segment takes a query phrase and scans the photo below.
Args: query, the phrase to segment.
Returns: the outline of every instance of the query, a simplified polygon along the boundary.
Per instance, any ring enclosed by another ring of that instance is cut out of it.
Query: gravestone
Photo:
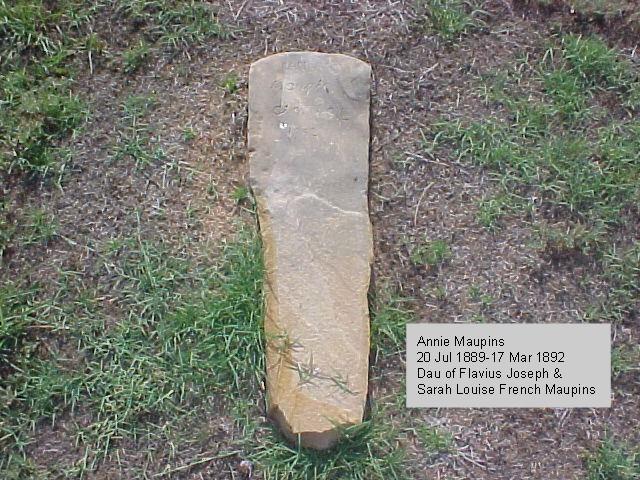
[[[364,412],[368,385],[369,317],[367,298],[372,257],[372,235],[367,203],[370,93],[371,68],[368,64],[346,55],[304,52],[271,55],[252,64],[249,76],[248,146],[250,159],[250,181],[256,200],[264,248],[266,309],[264,322],[267,370],[267,398],[269,414],[279,425],[285,435],[307,447],[325,450],[336,443],[341,428],[361,423]]]

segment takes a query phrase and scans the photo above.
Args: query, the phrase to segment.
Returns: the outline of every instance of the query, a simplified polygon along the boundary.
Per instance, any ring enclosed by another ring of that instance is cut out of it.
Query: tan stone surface
[[[257,202],[266,266],[266,299],[265,332],[267,347],[267,387],[269,412],[290,439],[299,439],[304,446],[321,449],[330,447],[337,440],[339,427],[361,423],[363,416],[367,392],[369,344],[369,316],[367,300],[372,256],[372,236],[367,204],[370,93],[370,66],[346,55],[299,52],[273,55],[255,62],[250,69],[248,138],[251,183]]]

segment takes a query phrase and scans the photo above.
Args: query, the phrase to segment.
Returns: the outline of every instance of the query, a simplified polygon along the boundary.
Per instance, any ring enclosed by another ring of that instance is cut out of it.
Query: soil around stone
[[[61,190],[30,180],[3,178],[2,194],[17,216],[37,206],[55,214],[59,234],[47,245],[19,245],[6,252],[0,270],[2,278],[24,278],[42,285],[42,295],[52,294],[51,281],[62,271],[81,271],[87,283],[110,284],[111,276],[103,266],[98,246],[123,236],[161,238],[181,249],[184,237],[194,244],[207,244],[214,252],[233,235],[238,220],[254,221],[232,195],[249,182],[246,134],[249,65],[267,55],[291,51],[314,51],[349,54],[372,66],[372,86],[369,206],[373,228],[375,287],[387,287],[410,297],[420,322],[460,322],[481,314],[495,321],[542,322],[571,322],[605,291],[605,284],[584,289],[580,281],[597,267],[579,258],[551,257],[530,244],[535,235],[530,223],[517,216],[505,216],[501,230],[491,232],[477,224],[478,203],[496,190],[490,174],[480,167],[425,153],[423,132],[449,112],[463,111],[475,119],[490,113],[472,92],[477,78],[526,55],[541,58],[559,29],[599,34],[629,54],[638,45],[637,27],[628,23],[633,1],[610,19],[581,18],[567,10],[567,3],[497,0],[483,2],[487,25],[452,45],[420,28],[420,15],[412,2],[366,1],[362,2],[250,1],[231,0],[219,3],[219,18],[234,31],[229,39],[216,39],[181,54],[156,57],[146,68],[132,76],[110,70],[106,64],[80,79],[77,92],[88,98],[93,113],[81,136],[68,141],[75,154]],[[576,479],[585,477],[584,459],[610,431],[634,446],[640,443],[640,384],[636,372],[628,372],[613,380],[614,401],[611,409],[549,410],[416,410],[408,413],[414,424],[436,426],[451,433],[454,445],[451,453],[431,455],[411,433],[399,441],[408,451],[411,479]],[[140,473],[159,474],[162,461],[150,465],[146,455],[153,450],[158,458],[174,462],[205,458],[211,452],[230,450],[242,436],[230,415],[213,398],[195,424],[186,424],[183,431],[193,433],[177,452],[161,438],[123,439],[112,456],[85,478],[142,478]],[[156,101],[147,119],[169,161],[147,168],[109,161],[117,133],[123,103],[128,95],[153,95]],[[81,410],[61,415],[53,426],[40,424],[28,451],[35,464],[50,467],[83,459],[71,432],[85,421]],[[236,479],[244,453],[200,463],[195,469],[176,472],[172,478]],[[439,268],[416,267],[410,260],[412,242],[425,238],[447,240],[452,256]],[[372,401],[403,390],[401,361],[385,363],[369,380],[369,395]],[[635,346],[640,340],[637,312],[616,330],[616,339]],[[109,314],[108,328],[121,320],[119,307],[111,291],[101,291],[99,296]],[[132,33],[119,25],[101,21],[98,34],[121,38]],[[239,89],[231,94],[221,87],[230,71],[238,76]],[[468,293],[472,284],[494,300],[485,307]],[[182,140],[186,125],[198,134],[188,145]],[[637,238],[637,228],[621,234]],[[74,346],[55,345],[59,353]],[[266,415],[261,398],[255,402]]]

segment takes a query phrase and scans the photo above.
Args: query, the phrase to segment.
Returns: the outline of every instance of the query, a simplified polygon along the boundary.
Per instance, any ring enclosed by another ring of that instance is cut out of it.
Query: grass
[[[538,133],[531,124],[522,123],[522,135],[514,136],[506,126],[490,122],[465,125],[459,121],[452,124],[442,125],[447,136],[458,144],[458,156],[475,161],[499,172],[500,180],[506,191],[493,201],[492,210],[481,212],[487,225],[492,227],[505,205],[524,207],[527,197],[535,190],[545,208],[557,206],[575,219],[592,223],[603,222],[610,224],[620,221],[619,212],[636,200],[638,193],[636,181],[638,174],[638,166],[633,152],[636,147],[640,124],[634,121],[622,124],[614,124],[599,128],[594,139],[576,132],[570,132],[560,135]],[[529,122],[531,118],[521,118],[519,122]],[[510,199],[509,203],[504,202],[506,195]],[[526,116],[528,112],[519,112]]]
[[[597,451],[586,459],[587,480],[635,480],[640,478],[640,453],[615,442],[612,438],[606,438],[597,449]]]
[[[0,266],[4,257],[4,252],[9,246],[14,235],[16,228],[10,218],[10,212],[5,203],[4,199],[0,199]]]
[[[574,35],[567,35],[562,42],[562,53],[565,64],[563,68],[572,75],[585,87],[598,87],[618,89],[624,89],[632,74],[630,64],[620,59],[615,49],[611,49],[600,39],[596,37],[586,37]]]
[[[573,9],[574,13],[579,13],[590,16],[592,15],[601,16],[615,14],[621,12],[624,3],[619,0],[566,0],[566,3]],[[552,5],[554,0],[537,0],[537,3],[546,6]]]
[[[487,308],[493,303],[495,299],[490,295],[486,293],[483,293],[482,289],[477,285],[470,285],[468,292],[469,296],[472,301],[480,303],[483,308]]]
[[[632,372],[640,370],[640,346],[636,345],[620,345],[612,349],[611,356],[611,362],[612,374],[614,378],[629,372]]]
[[[370,300],[371,320],[371,338],[372,344],[371,348],[374,353],[374,359],[381,359],[391,357],[405,352],[405,346],[406,325],[413,320],[413,313],[409,304],[410,300],[402,297],[396,294],[387,293],[383,293],[376,298]]]
[[[615,321],[621,321],[632,316],[637,309],[637,301],[640,296],[640,242],[634,241],[631,245],[625,248],[619,248],[614,244],[603,254],[602,265],[603,270],[602,277],[610,286],[607,298],[602,302],[587,316],[587,320],[604,319]]]
[[[237,417],[242,425],[245,441],[245,449],[250,452],[249,459],[257,465],[264,479],[310,480],[324,480],[344,478],[357,479],[406,479],[406,452],[399,442],[400,434],[399,421],[390,421],[391,417],[398,415],[393,398],[391,402],[379,397],[372,404],[372,408],[362,424],[344,429],[339,443],[330,450],[320,452],[290,445],[271,427],[260,426],[255,420],[255,415],[247,414],[253,407],[240,403],[240,413]],[[404,351],[406,325],[413,317],[408,300],[386,291],[375,297],[371,297],[371,336],[374,368],[381,361],[396,358]]]
[[[500,226],[500,219],[509,212],[509,199],[502,195],[494,197],[491,197],[481,201],[478,206],[478,211],[476,216],[479,224],[491,231],[496,231]]]
[[[600,40],[566,36],[558,50],[550,50],[548,57],[559,56],[557,62],[541,61],[539,77],[543,84],[546,97],[536,102],[507,93],[510,88],[501,78],[488,88],[492,91],[486,102],[503,106],[508,121],[497,119],[466,123],[459,119],[440,123],[435,142],[453,143],[458,158],[471,160],[496,171],[506,191],[495,199],[487,199],[481,207],[479,216],[482,223],[492,228],[502,212],[514,203],[523,205],[522,198],[536,189],[542,203],[557,205],[579,219],[615,223],[619,218],[619,212],[639,198],[637,183],[639,169],[635,154],[640,124],[636,121],[613,120],[595,129],[580,121],[583,116],[598,114],[587,106],[587,100],[599,89],[610,89],[622,93],[630,88],[631,65],[619,59]]]
[[[483,200],[478,207],[477,219],[479,224],[494,232],[500,228],[502,219],[505,215],[522,215],[543,232],[545,249],[557,258],[570,257],[575,250],[592,257],[602,268],[601,277],[608,281],[611,288],[607,301],[598,310],[597,319],[627,318],[633,310],[638,290],[636,244],[614,242],[615,232],[634,222],[640,197],[640,163],[638,159],[640,124],[633,114],[635,107],[626,101],[637,90],[638,69],[598,38],[565,35],[534,63],[524,62],[514,68],[483,79],[482,95],[488,108],[495,109],[497,113],[481,120],[467,120],[461,117],[443,120],[434,128],[430,149],[437,148],[451,152],[460,160],[476,163],[493,173],[499,193]],[[546,228],[543,219],[556,223],[561,220],[561,227]],[[617,103],[601,103],[604,98],[614,98]],[[625,108],[629,115],[619,115]],[[430,253],[431,262],[438,256]]]
[[[51,311],[51,305],[37,299],[38,286],[34,285],[29,288],[13,282],[5,282],[0,291],[0,370],[2,381],[0,385],[0,398],[5,407],[0,412],[0,470],[6,478],[19,478],[19,474],[28,466],[24,457],[20,454],[28,444],[28,434],[42,417],[54,418],[60,409],[56,401],[64,389],[64,381],[49,363],[35,356],[39,344],[33,337],[33,333],[51,326],[43,317]]]
[[[161,147],[153,147],[153,141],[150,134],[152,130],[148,124],[144,122],[144,119],[153,107],[155,103],[155,98],[148,96],[142,96],[132,95],[127,97],[122,105],[122,126],[112,158],[116,161],[127,159],[132,159],[138,169],[163,159],[165,155]]]
[[[427,31],[436,33],[438,37],[448,42],[452,42],[459,39],[464,35],[480,28],[484,23],[481,18],[485,13],[474,5],[472,1],[458,0],[425,0],[418,3],[417,8],[419,13],[422,18],[422,25]]]
[[[189,142],[197,138],[197,131],[195,130],[191,127],[185,127],[183,130],[182,135],[183,139],[185,142]]]
[[[67,67],[72,38],[60,34],[79,25],[81,20],[69,15],[70,11],[64,8],[50,10],[40,1],[22,1],[11,3],[0,0],[0,34],[5,40],[0,48],[0,93],[0,172],[14,170],[46,174],[57,169],[62,160],[59,149],[59,142],[74,133],[86,116],[85,106],[81,99],[72,93],[72,71]]]
[[[7,367],[15,356],[22,349],[26,334],[29,326],[35,323],[33,316],[34,311],[33,304],[33,290],[20,289],[10,282],[6,282],[0,291],[0,358],[2,362],[3,369]]]
[[[149,58],[150,54],[150,47],[145,41],[141,40],[138,44],[133,45],[123,52],[122,58],[123,66],[123,71],[128,74],[132,74],[136,72],[145,65]]]
[[[240,204],[247,201],[251,199],[251,193],[249,188],[245,185],[238,185],[232,192],[231,197],[235,203]]]
[[[237,75],[233,71],[227,75],[222,83],[222,88],[227,94],[231,94],[236,93],[239,89],[239,80]]]
[[[22,246],[27,247],[33,245],[45,245],[56,237],[58,232],[58,227],[55,216],[40,208],[34,208],[20,214],[16,214],[9,209],[1,199],[0,202],[0,265],[2,265],[3,256],[5,251]]]
[[[20,237],[23,245],[29,245],[42,243],[46,243],[54,238],[57,233],[57,225],[54,217],[43,210],[39,209],[35,209],[27,214],[24,225],[22,227],[22,232]]]
[[[447,453],[453,450],[454,442],[453,437],[448,432],[444,432],[436,428],[424,425],[420,425],[414,429],[415,434],[423,448],[429,452],[437,454]]]
[[[108,248],[102,267],[115,275],[122,315],[117,323],[110,325],[108,315],[100,307],[95,291],[75,290],[62,282],[55,301],[39,302],[35,291],[26,291],[19,284],[2,291],[0,309],[0,350],[4,363],[0,394],[6,408],[0,414],[2,458],[0,472],[13,472],[25,463],[25,447],[30,443],[33,430],[43,422],[53,422],[59,414],[81,408],[92,419],[76,431],[77,441],[87,447],[85,458],[65,468],[75,475],[95,468],[123,438],[134,440],[162,427],[162,422],[186,416],[213,393],[229,400],[256,394],[263,369],[261,333],[261,297],[262,271],[260,243],[252,234],[242,231],[236,243],[225,246],[222,263],[216,264],[180,257],[167,251],[167,246],[149,243],[139,238],[129,239]],[[67,355],[54,351],[44,357],[28,354],[36,351],[45,339],[48,332],[55,332],[77,351],[77,360],[70,363]]]
[[[120,442],[156,436],[194,414],[212,394],[233,413],[242,432],[241,444],[251,447],[251,458],[266,478],[317,479],[344,478],[404,478],[404,450],[399,446],[397,426],[387,421],[389,414],[374,410],[362,425],[345,429],[343,439],[332,451],[320,452],[292,447],[275,432],[256,423],[256,404],[264,369],[262,345],[262,264],[260,243],[253,233],[243,229],[235,242],[224,246],[221,262],[211,262],[208,258],[179,255],[166,244],[144,240],[140,234],[107,242],[99,248],[100,269],[112,279],[110,284],[87,285],[75,271],[60,272],[57,294],[45,301],[40,300],[37,286],[29,290],[18,284],[5,287],[0,294],[0,357],[3,368],[0,395],[8,408],[1,413],[0,472],[6,476],[27,476],[35,474],[26,451],[36,430],[71,412],[82,411],[88,420],[74,429],[75,441],[84,448],[84,455],[72,464],[56,466],[64,475],[77,476],[93,471],[116,451]],[[404,330],[412,315],[400,297],[383,297],[373,314],[372,338],[378,358],[394,356],[404,349]],[[35,355],[50,334],[73,350],[52,350],[46,355]],[[115,292],[120,312],[115,320],[102,307],[105,292]],[[43,212],[34,212],[34,218],[48,219]]]
[[[79,97],[71,93],[68,79],[37,79],[23,70],[12,72],[0,79],[0,89],[2,93],[2,108],[0,112],[0,146],[1,152],[0,169],[7,170],[27,171],[46,174],[53,170],[63,159],[62,150],[58,145],[60,141],[72,134],[83,122],[86,115],[85,105]]]
[[[217,184],[212,180],[210,180],[207,186],[207,188],[206,192],[209,198],[210,198],[214,201],[218,200],[219,196],[219,193],[217,188]]]
[[[606,247],[607,243],[607,238],[606,229],[598,224],[591,226],[586,225],[582,223],[576,223],[564,229],[543,226],[537,229],[537,234],[540,238],[539,250],[553,257],[559,258],[577,253],[585,256],[602,255],[602,249]]]
[[[614,11],[615,8],[616,0],[570,0],[569,3],[574,9],[579,10],[598,12],[604,13]]]
[[[434,299],[439,302],[446,301],[448,292],[446,286],[447,285],[437,284],[425,290],[428,296]]]
[[[253,231],[242,230],[235,241],[219,248],[220,256],[212,259],[209,246],[154,239],[142,226],[131,236],[77,246],[89,270],[69,270],[74,262],[53,264],[42,284],[30,281],[32,272],[1,282],[0,293],[0,478],[73,478],[96,475],[104,461],[124,475],[142,478],[154,470],[166,478],[188,473],[211,461],[238,456],[249,459],[264,479],[406,478],[403,391],[391,399],[372,397],[372,408],[362,425],[345,429],[343,441],[328,453],[293,447],[263,422],[262,277],[261,245]],[[606,298],[594,306],[593,319],[628,319],[634,314],[638,295],[638,244],[614,240],[632,215],[637,196],[638,109],[640,90],[635,66],[593,37],[565,36],[531,69],[538,102],[518,94],[521,80],[508,73],[487,90],[487,99],[501,114],[476,125],[465,119],[450,119],[434,141],[438,148],[454,150],[458,158],[478,162],[494,173],[501,191],[478,204],[477,222],[498,233],[506,215],[545,215],[566,220],[567,226],[539,228],[542,251],[579,251],[596,259],[600,277],[611,286]],[[64,171],[75,139],[93,107],[79,96],[76,80],[108,65],[117,81],[134,84],[160,56],[192,55],[203,41],[228,38],[231,31],[220,23],[212,2],[165,0],[80,1],[0,0],[0,175],[30,178]],[[406,324],[414,318],[409,299],[384,293],[371,301],[372,369],[392,385],[388,365],[401,363]],[[149,119],[156,105],[152,97],[131,95],[122,101],[113,158],[143,168],[163,158]],[[42,249],[59,237],[56,218],[45,204],[15,216],[0,198],[0,254],[27,246]],[[483,13],[469,1],[434,0],[420,4],[421,27],[449,45],[482,28]],[[585,463],[590,478],[634,478],[638,455],[613,442],[603,444]],[[410,260],[431,269],[445,264],[453,252],[446,241],[437,240],[416,245]],[[447,431],[422,425],[413,429],[419,445],[432,456],[447,453],[456,445]],[[64,425],[55,435],[68,452],[48,466],[41,449],[51,425]],[[634,371],[636,351],[618,346],[612,354],[613,375]],[[236,423],[220,444],[209,423],[212,411]],[[478,287],[469,289],[470,298],[486,310],[495,300]],[[237,94],[241,86],[235,73],[229,73],[219,84],[226,94]],[[252,208],[249,189],[240,185],[230,195],[237,204]],[[145,471],[135,471],[120,454],[144,455]],[[437,301],[447,300],[445,284],[430,286]],[[187,126],[181,131],[185,143],[197,139],[197,129]],[[219,198],[218,186],[212,179],[206,191],[211,200]],[[98,21],[123,34],[114,43]],[[188,221],[197,220],[199,208],[186,206]],[[215,436],[216,451],[203,444]],[[601,99],[614,99],[615,109]]]
[[[52,53],[58,46],[59,42],[50,30],[48,23],[52,18],[43,3],[38,1],[26,2],[7,2],[3,0],[0,4],[0,16],[3,20],[1,26],[6,42],[6,51],[12,54],[12,59],[30,48],[36,49],[46,54]]]
[[[412,251],[410,257],[411,261],[416,265],[421,265],[430,267],[434,267],[442,264],[452,256],[451,250],[446,241],[438,239],[433,241],[428,241],[422,244],[415,246]]]
[[[268,432],[256,449],[252,459],[262,467],[261,471],[265,479],[282,480],[325,480],[347,478],[357,480],[377,479],[381,480],[405,478],[405,451],[397,444],[397,431],[388,420],[384,411],[374,411],[369,419],[357,426],[346,428],[339,444],[327,451],[321,452],[300,448],[291,447],[279,440],[276,433]]]
[[[228,33],[218,21],[216,8],[207,2],[190,0],[185,2],[173,0],[118,0],[117,5],[117,11],[122,14],[141,31],[144,36],[154,43],[172,48],[186,48],[212,37],[225,37]]]
[[[262,263],[260,243],[253,232],[243,230],[235,242],[222,247],[221,259],[214,261],[203,251],[153,240],[140,230],[134,235],[87,246],[96,259],[95,276],[57,267],[46,287],[20,278],[0,286],[0,401],[5,408],[0,410],[0,475],[4,478],[36,478],[81,477],[96,471],[107,460],[118,462],[124,444],[170,444],[173,454],[149,453],[147,463],[163,462],[165,475],[182,472],[215,458],[234,454],[234,449],[172,465],[172,458],[194,440],[181,441],[183,425],[201,425],[209,402],[215,398],[216,410],[233,417],[243,436],[229,447],[254,445],[251,458],[267,478],[337,478],[348,474],[355,478],[401,478],[404,467],[404,451],[397,442],[397,432],[376,409],[362,425],[346,429],[343,441],[331,451],[322,453],[293,449],[276,432],[262,433],[257,444],[251,433],[264,428],[256,424],[264,368],[262,346]],[[77,77],[107,65],[118,67],[121,75],[134,78],[157,56],[195,49],[205,39],[225,38],[229,32],[218,22],[215,7],[205,1],[129,0],[98,2],[24,0],[14,3],[0,0],[1,60],[0,173],[45,175],[63,171],[68,152],[65,146],[78,134],[92,107],[75,93]],[[122,101],[118,134],[111,156],[116,161],[131,161],[140,169],[164,157],[156,147],[148,117],[155,107],[154,97],[131,95]],[[57,220],[44,207],[30,210],[15,219],[6,213],[4,202],[0,214],[0,254],[14,246],[45,245],[58,236]],[[410,317],[401,300],[393,298],[375,316],[373,339],[378,356],[391,357],[404,349],[404,326]],[[63,422],[66,440],[83,451],[49,465],[36,464],[29,453],[41,431]],[[124,45],[111,42],[94,23],[96,18],[110,18],[132,30]],[[232,192],[233,200],[242,206],[252,199],[249,190],[241,185]],[[221,84],[227,95],[239,91],[238,77],[231,72]],[[185,143],[196,138],[195,129],[183,129]],[[211,184],[207,194],[216,199],[216,184]]]
[[[74,91],[79,64],[87,66],[92,74],[100,57],[114,57],[108,40],[95,32],[95,18],[104,13],[115,21],[132,25],[137,34],[125,37],[131,41],[121,53],[122,72],[133,76],[153,55],[163,51],[180,51],[212,38],[226,38],[227,32],[218,21],[215,8],[209,2],[162,0],[120,0],[116,2],[83,2],[79,0],[67,0],[52,3],[39,0],[21,0],[14,2],[0,0],[0,35],[3,39],[0,52],[0,172],[36,174],[43,176],[62,172],[67,159],[64,142],[78,132],[88,115],[87,105]],[[135,157],[137,165],[149,163],[156,156],[145,153],[145,138],[133,134],[123,147],[121,155]]]

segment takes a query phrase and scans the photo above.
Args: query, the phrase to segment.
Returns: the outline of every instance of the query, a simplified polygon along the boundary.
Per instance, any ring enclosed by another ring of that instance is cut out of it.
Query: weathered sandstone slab
[[[267,385],[269,415],[277,421],[285,435],[305,446],[320,449],[329,448],[338,440],[340,428],[360,423],[363,417],[367,392],[369,344],[369,316],[367,300],[372,256],[372,236],[367,203],[370,93],[370,66],[346,55],[299,52],[273,55],[255,62],[250,68],[248,139],[251,184],[257,201],[260,226],[263,239],[266,273],[266,300],[265,331],[267,350]]]

